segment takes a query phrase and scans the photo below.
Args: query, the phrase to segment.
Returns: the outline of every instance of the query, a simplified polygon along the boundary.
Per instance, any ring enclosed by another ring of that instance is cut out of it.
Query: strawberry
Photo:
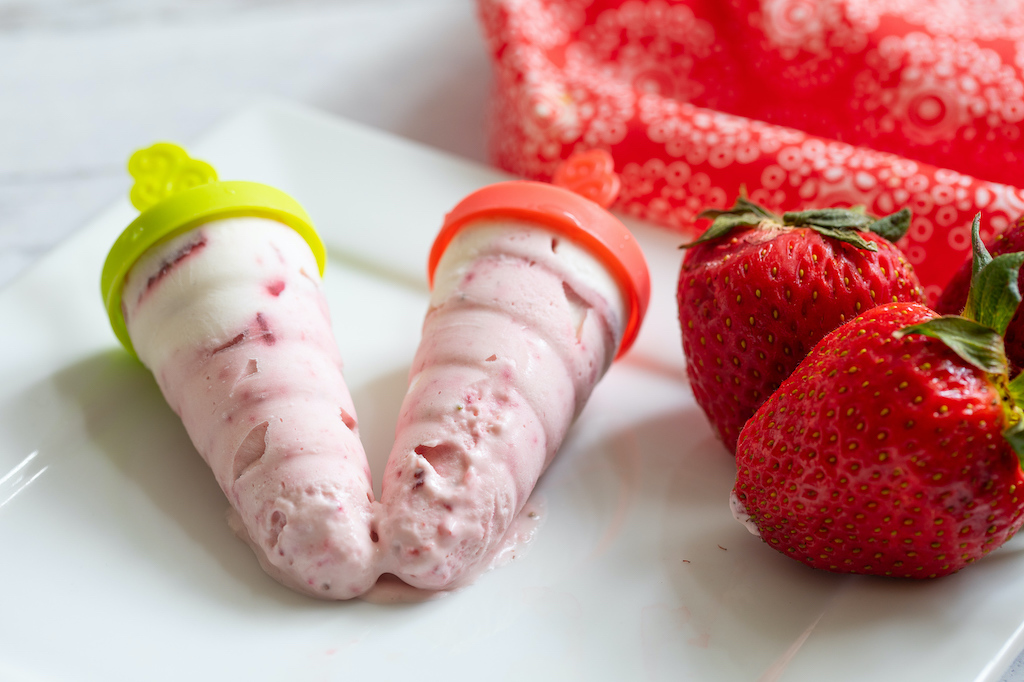
[[[763,540],[779,551],[813,567],[838,572],[929,578],[953,573],[1003,544],[1024,523],[1024,477],[1019,460],[1024,447],[1023,379],[1009,380],[1001,335],[1021,299],[1016,283],[1024,252],[991,259],[981,243],[974,220],[975,274],[964,317],[939,315],[921,304],[898,302],[874,308],[826,336],[743,428],[738,443],[734,503],[748,514]]]
[[[839,325],[878,304],[896,301],[923,301],[923,293],[914,271],[899,249],[892,245],[909,227],[910,211],[905,209],[877,221],[856,209],[821,209],[785,214],[780,218],[740,196],[730,211],[712,211],[702,214],[714,219],[708,230],[688,247],[679,277],[677,300],[687,370],[695,398],[731,453],[741,428],[763,401],[781,384],[815,343]]]
[[[934,309],[941,314],[958,314],[963,310],[966,303],[972,272],[972,258],[967,258],[964,264],[945,287]],[[1004,337],[1005,351],[1011,367],[1011,376],[1019,373],[1024,367],[1024,315],[1019,310],[1008,326]],[[1014,226],[995,237],[985,246],[993,256],[1009,253],[1024,251],[1024,216],[1020,216]],[[1024,281],[1018,280],[1018,288]]]

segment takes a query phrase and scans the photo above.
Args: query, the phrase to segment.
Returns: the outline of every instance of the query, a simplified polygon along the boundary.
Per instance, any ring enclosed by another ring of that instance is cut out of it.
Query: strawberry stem
[[[909,209],[905,208],[878,220],[867,214],[862,206],[850,208],[819,208],[796,212],[785,212],[781,218],[748,199],[742,192],[730,209],[708,209],[698,214],[698,219],[712,219],[711,226],[697,239],[679,247],[687,248],[724,237],[737,227],[755,227],[764,223],[777,226],[794,227],[807,227],[826,237],[849,243],[861,249],[874,252],[878,250],[876,244],[864,238],[860,232],[872,232],[889,241],[894,242],[901,238],[909,227],[911,214]]]

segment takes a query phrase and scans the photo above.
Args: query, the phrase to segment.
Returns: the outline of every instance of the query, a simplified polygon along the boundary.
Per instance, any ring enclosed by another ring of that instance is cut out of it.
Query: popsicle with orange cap
[[[556,178],[581,192],[543,183],[519,181],[490,185],[464,198],[448,215],[431,251],[428,269],[433,291],[396,429],[396,440],[384,472],[379,538],[389,560],[381,567],[419,588],[444,589],[464,584],[486,569],[543,472],[557,452],[569,428],[612,361],[626,352],[636,337],[648,303],[650,283],[644,255],[626,226],[587,195],[610,205],[618,188],[607,153],[592,152],[570,160]]]
[[[377,580],[375,546],[371,538],[373,498],[366,456],[358,438],[355,411],[345,381],[321,286],[325,250],[305,211],[293,198],[274,188],[250,182],[219,182],[212,168],[171,144],[158,144],[132,155],[128,168],[137,181],[130,197],[141,214],[120,236],[109,253],[102,275],[102,292],[116,336],[152,372],[169,405],[180,416],[196,448],[208,464],[235,511],[239,527],[269,574],[294,589],[322,598],[345,599],[362,593]]]

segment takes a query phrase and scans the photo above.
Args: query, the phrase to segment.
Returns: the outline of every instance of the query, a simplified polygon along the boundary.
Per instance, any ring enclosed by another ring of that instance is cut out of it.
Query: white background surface
[[[0,287],[129,190],[124,165],[131,151],[162,139],[188,144],[218,121],[268,97],[291,99],[477,161],[486,161],[484,122],[489,76],[488,60],[471,0],[0,0]],[[1008,680],[1024,680],[1019,660]]]
[[[486,159],[484,124],[490,65],[470,0],[0,0],[0,285],[129,189],[123,167],[132,151],[162,139],[187,144],[218,121],[268,97],[295,100],[480,162]]]

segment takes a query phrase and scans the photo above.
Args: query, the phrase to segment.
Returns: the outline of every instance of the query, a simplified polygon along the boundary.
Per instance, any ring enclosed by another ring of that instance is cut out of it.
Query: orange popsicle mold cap
[[[433,243],[428,262],[428,279],[432,288],[436,268],[448,245],[460,230],[476,220],[491,218],[514,218],[535,222],[551,230],[565,235],[599,259],[609,271],[619,286],[627,306],[627,319],[617,357],[621,357],[631,346],[637,335],[648,306],[650,295],[650,277],[645,257],[635,238],[622,222],[595,202],[567,189],[545,183],[529,181],[510,181],[489,185],[468,195],[446,215],[443,227]]]

